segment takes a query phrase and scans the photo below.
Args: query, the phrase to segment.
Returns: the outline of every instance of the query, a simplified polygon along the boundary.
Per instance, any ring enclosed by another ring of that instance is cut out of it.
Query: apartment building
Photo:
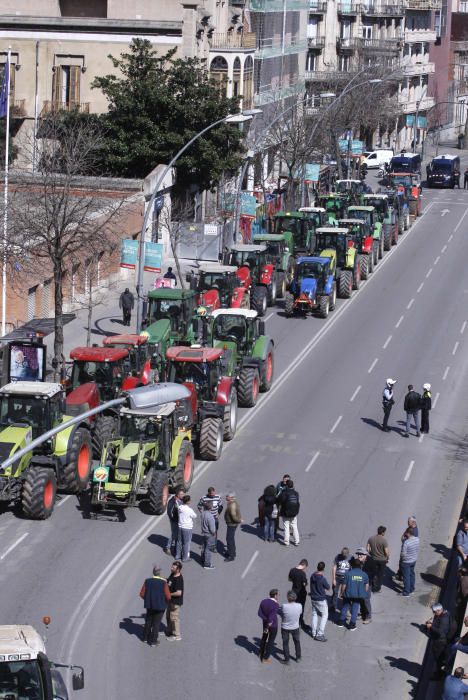
[[[428,78],[435,68],[429,59],[430,44],[435,41],[436,35],[432,28],[434,8],[440,7],[440,0],[368,0],[358,3],[353,0],[331,1],[309,0],[308,37],[308,51],[306,65],[306,87],[312,109],[320,103],[320,92],[333,88],[335,92],[345,85],[358,70],[378,64],[388,74],[399,71],[401,78],[398,87],[398,101],[400,112],[393,131],[374,134],[374,143],[367,146],[389,145],[398,148],[410,145],[414,137],[415,121],[418,142],[426,129],[425,114],[435,101],[427,94]]]
[[[465,131],[468,118],[468,2],[464,0],[454,0],[449,6],[449,25],[447,31],[448,57],[448,70],[446,74],[448,83],[447,98],[449,102],[447,106],[447,117],[443,133],[444,139],[453,139]],[[468,140],[465,137],[465,148]]]

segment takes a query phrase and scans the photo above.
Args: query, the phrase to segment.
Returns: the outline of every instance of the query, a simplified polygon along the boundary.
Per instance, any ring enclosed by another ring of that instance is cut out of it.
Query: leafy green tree
[[[147,40],[133,39],[129,53],[123,53],[120,58],[110,57],[117,73],[95,78],[92,87],[101,89],[109,103],[108,112],[101,117],[104,136],[102,152],[103,168],[112,175],[124,177],[144,177],[159,163],[167,163],[189,139],[209,124],[239,111],[238,99],[227,99],[212,82],[204,66],[199,60],[175,58],[175,49],[160,57]],[[220,179],[223,172],[236,170],[241,162],[243,150],[240,133],[236,125],[222,124],[199,139],[177,162],[177,191],[182,192],[194,187],[200,191],[213,188]]]

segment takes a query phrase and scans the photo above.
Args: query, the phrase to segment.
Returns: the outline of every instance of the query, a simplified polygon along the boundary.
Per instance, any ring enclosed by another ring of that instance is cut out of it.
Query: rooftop
[[[0,393],[14,395],[30,395],[51,397],[63,391],[62,385],[58,383],[46,382],[22,381],[8,383],[0,389]]]

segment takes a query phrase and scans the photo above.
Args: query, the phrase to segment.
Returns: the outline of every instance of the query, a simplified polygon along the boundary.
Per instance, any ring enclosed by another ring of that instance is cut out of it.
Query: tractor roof
[[[388,199],[388,194],[382,193],[375,193],[371,194],[367,194],[363,195],[364,200],[377,199],[382,199],[384,200]]]
[[[145,408],[140,408],[132,409],[124,407],[120,410],[120,414],[143,416],[163,417],[172,415],[176,407],[176,402],[170,402],[162,404],[156,406],[152,406]]]
[[[148,293],[148,299],[174,300],[184,300],[193,298],[196,294],[195,290],[178,289],[170,288],[161,288],[154,290],[150,290]]]
[[[103,341],[103,345],[112,347],[117,345],[128,346],[137,346],[145,344],[147,341],[147,337],[135,334],[117,334],[112,336],[106,337]]]
[[[348,229],[343,227],[335,227],[331,226],[333,227],[321,227],[316,229],[316,234],[346,234],[348,233]]]
[[[207,273],[229,273],[237,271],[238,267],[229,265],[224,265],[220,263],[214,262],[204,262],[198,268],[200,272]]]
[[[361,219],[351,218],[346,218],[344,219],[339,219],[338,221],[340,225],[343,224],[347,224],[358,225],[363,226],[365,222]]]
[[[352,206],[348,207],[348,211],[366,211],[371,212],[375,210],[376,209],[372,206],[359,206],[355,205],[357,206]]]
[[[237,252],[262,252],[266,251],[266,246],[260,244],[254,245],[256,244],[238,244],[232,246],[230,250]]]
[[[29,395],[42,396],[50,398],[63,391],[62,385],[58,383],[46,382],[22,381],[8,383],[0,389],[0,394],[19,395]]]
[[[263,233],[261,234],[256,234],[254,237],[254,242],[258,241],[261,242],[280,242],[285,240],[285,233],[275,234],[269,234]]]
[[[84,346],[75,348],[70,353],[70,357],[72,360],[96,362],[114,362],[128,357],[128,350],[124,348],[93,347]]]
[[[147,410],[151,413],[157,414],[157,407],[161,405],[186,399],[192,396],[190,392],[183,384],[167,383],[151,384],[126,391],[124,394],[128,400],[128,407],[133,411]]]
[[[218,309],[213,311],[211,315],[215,319],[219,316],[225,315],[242,316],[249,319],[253,319],[257,317],[257,311],[252,309],[230,308],[225,309]]]
[[[33,660],[37,658],[39,653],[45,654],[46,652],[44,641],[37,631],[31,625],[0,625],[0,655],[3,661]]]
[[[360,180],[356,179],[342,179],[336,181],[336,184],[343,183],[355,183],[360,185],[362,184]]]
[[[197,363],[206,362],[212,362],[221,358],[223,354],[223,350],[219,348],[201,347],[173,346],[167,349],[166,356],[167,360],[182,362],[193,362]]]
[[[325,265],[326,263],[330,262],[331,258],[326,257],[310,256],[305,256],[297,258],[297,265],[301,265],[303,263],[317,263]]]
[[[315,207],[301,207],[298,212],[311,213],[323,213],[326,211],[325,208],[321,207],[317,207],[313,206]]]
[[[301,211],[280,211],[274,215],[274,218],[282,218],[286,217],[291,218],[300,218],[300,219],[304,218]]]

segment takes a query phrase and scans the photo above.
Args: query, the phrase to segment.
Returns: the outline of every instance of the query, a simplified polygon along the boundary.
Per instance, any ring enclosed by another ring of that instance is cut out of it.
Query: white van
[[[387,149],[379,149],[369,153],[363,162],[365,163],[368,169],[378,168],[382,167],[386,164],[388,164],[394,155],[394,151]]]

